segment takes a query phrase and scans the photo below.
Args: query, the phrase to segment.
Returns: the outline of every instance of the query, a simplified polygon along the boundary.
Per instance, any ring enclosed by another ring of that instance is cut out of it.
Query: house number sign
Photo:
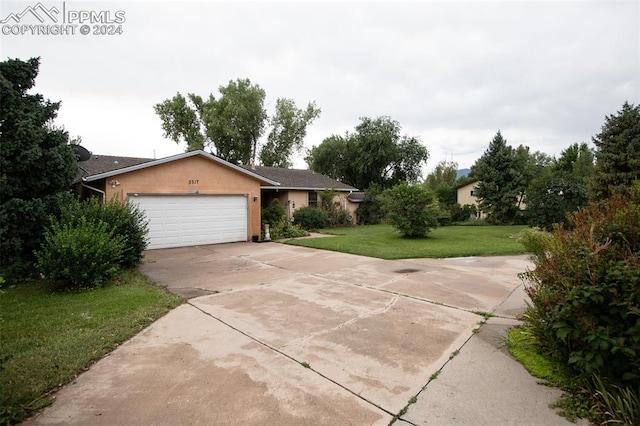
[[[189,179],[188,182],[189,185],[194,185],[199,183],[199,180],[198,179],[192,180],[194,179]]]

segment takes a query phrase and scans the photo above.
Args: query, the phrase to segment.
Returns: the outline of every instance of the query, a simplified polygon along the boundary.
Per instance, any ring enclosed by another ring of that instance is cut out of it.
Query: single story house
[[[288,213],[304,205],[313,205],[313,191],[340,186],[340,194],[337,199],[355,188],[345,186],[325,176],[306,171],[257,167],[254,169],[230,163],[204,151],[198,150],[159,159],[138,158],[98,155],[92,155],[88,160],[79,163],[81,171],[74,184],[75,191],[83,197],[97,196],[105,200],[117,199],[123,201],[129,200],[138,205],[149,221],[149,249],[164,248],[243,241],[258,241],[261,237],[261,206],[267,204],[274,197],[280,199]],[[302,175],[316,175],[317,181],[301,180]],[[345,201],[345,208],[356,210]],[[284,180],[285,186],[273,177]],[[287,179],[287,172],[293,176]]]
[[[292,220],[295,210],[307,206],[318,206],[320,202],[319,192],[328,189],[335,189],[334,201],[347,211],[355,224],[356,216],[356,210],[359,205],[360,200],[355,198],[355,194],[360,192],[357,188],[315,172],[311,170],[292,169],[258,166],[242,166],[246,169],[250,170],[270,180],[278,182],[278,185],[264,185],[261,189],[262,208],[267,207],[276,198],[284,208],[288,220]]]

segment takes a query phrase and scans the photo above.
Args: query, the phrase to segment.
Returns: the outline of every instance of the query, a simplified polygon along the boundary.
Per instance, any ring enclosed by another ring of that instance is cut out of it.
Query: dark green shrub
[[[45,241],[41,249],[35,253],[37,261],[37,266],[47,279],[54,281],[61,281],[77,288],[99,286],[109,279],[118,269],[122,254],[126,246],[126,237],[117,235],[109,224],[105,222],[91,222],[82,216],[76,223],[53,223],[45,232],[44,237]]]
[[[553,231],[553,237],[543,254],[535,259],[536,269],[523,275],[527,282],[526,290],[532,302],[522,317],[528,322],[545,352],[568,365],[577,376],[587,377],[596,374],[611,383],[634,387],[640,385],[640,191],[637,186],[632,195],[626,199],[619,194],[599,204],[593,204],[569,215],[570,231],[560,226]]]
[[[268,207],[262,209],[261,216],[262,223],[268,223],[270,226],[270,228],[275,228],[277,224],[282,222],[286,222],[286,214],[284,209],[281,205],[278,199],[273,199],[270,203]],[[272,236],[273,239],[273,233]]]
[[[78,224],[83,217],[90,223],[106,222],[113,231],[114,236],[121,236],[126,238],[126,245],[119,260],[119,265],[125,268],[137,266],[142,259],[142,254],[148,244],[146,237],[148,230],[148,222],[143,212],[134,204],[129,202],[123,203],[115,199],[102,203],[95,198],[85,201],[74,200],[62,208],[60,223]]]
[[[437,216],[437,221],[439,226],[446,226],[452,224],[452,219],[451,215],[448,211],[440,210],[439,209]]]
[[[379,197],[382,192],[381,187],[373,184],[370,188],[365,191],[364,200],[360,204],[356,211],[359,223],[363,225],[368,224],[380,224],[384,216],[382,209],[383,204]]]
[[[284,238],[294,238],[306,236],[310,234],[299,226],[291,224],[286,221],[281,221],[270,229],[270,236],[272,240],[276,240]]]
[[[475,220],[477,215],[477,209],[475,205],[469,205],[467,204],[462,206],[457,203],[450,206],[450,212],[451,218],[453,222],[463,222],[471,220]]]
[[[320,202],[320,206],[321,210],[326,211],[328,215],[327,224],[329,226],[345,226],[350,224],[348,218],[349,214],[347,210],[343,208],[339,202],[334,201],[337,191],[334,189],[326,189],[322,191],[318,191]]]
[[[328,223],[328,213],[316,207],[310,206],[305,206],[295,211],[293,215],[295,224],[306,230],[317,230],[326,227]]]
[[[434,194],[428,189],[422,185],[411,185],[404,182],[396,186],[385,191],[381,196],[383,203],[383,208],[389,223],[393,225],[404,237],[411,238],[420,238],[425,237],[430,230],[438,225],[438,216],[439,208]]]

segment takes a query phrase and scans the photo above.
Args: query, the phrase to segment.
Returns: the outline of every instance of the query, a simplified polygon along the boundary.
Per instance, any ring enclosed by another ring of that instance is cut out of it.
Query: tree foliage
[[[388,221],[392,225],[406,238],[423,238],[434,228],[438,226],[438,205],[435,195],[423,185],[411,185],[405,181],[384,191],[381,196],[383,204],[383,210]]]
[[[531,154],[528,147],[520,145],[516,149],[512,148],[498,131],[481,158],[472,166],[470,176],[478,180],[476,195],[479,200],[479,209],[488,214],[488,220],[495,223],[504,224],[511,224],[521,221],[521,211],[528,187],[534,178],[552,159],[547,155],[539,152]]]
[[[593,137],[593,141],[596,146],[596,163],[591,188],[592,200],[599,200],[606,198],[615,193],[627,193],[633,182],[640,179],[640,107],[625,102],[620,111],[613,115],[607,116],[599,134]]]
[[[432,172],[428,174],[425,180],[425,186],[435,193],[441,207],[446,208],[455,204],[457,200],[457,175],[458,163],[444,160],[437,164]]]
[[[187,151],[201,149],[210,151],[215,155],[229,162],[247,164],[259,157],[263,164],[269,166],[286,167],[290,165],[290,156],[301,149],[307,128],[319,115],[320,111],[313,102],[308,104],[306,110],[298,109],[293,100],[284,98],[277,99],[275,113],[270,119],[264,106],[266,93],[259,85],[251,83],[250,79],[238,79],[218,88],[220,95],[217,99],[212,93],[205,99],[190,92],[186,97],[179,93],[173,97],[155,105],[154,109],[161,120],[164,136],[179,144],[185,142]],[[269,127],[271,127],[265,144],[260,148],[260,139]]]
[[[275,113],[270,120],[271,126],[271,130],[267,138],[267,141],[262,148],[260,154],[260,162],[263,166],[289,168],[292,164],[287,153],[298,152],[302,150],[308,126],[320,115],[320,109],[312,102],[308,104],[306,109],[303,110],[296,107],[295,103],[292,99],[281,98],[276,101]]]
[[[368,189],[373,183],[387,188],[404,181],[415,183],[422,177],[422,167],[428,159],[428,151],[418,138],[401,135],[401,128],[398,122],[386,116],[374,118],[363,117],[353,133],[347,133],[343,136],[333,135],[326,139],[318,146],[313,147],[308,153],[306,160],[310,169],[344,182],[361,189]]]
[[[76,160],[66,131],[53,127],[52,121],[56,117],[60,104],[46,100],[39,94],[27,93],[34,87],[39,67],[39,58],[27,60],[10,59],[0,63],[0,192],[2,196],[0,203],[0,254],[2,275],[18,277],[27,271],[34,260],[33,251],[38,248],[43,240],[43,231],[50,215],[58,215],[60,201],[69,195],[68,190],[78,170]]]
[[[535,268],[525,275],[527,282],[526,291],[532,302],[523,316],[545,352],[555,357],[579,376],[586,377],[596,374],[615,384],[628,385],[632,388],[640,386],[640,286],[640,185],[636,185],[624,196],[618,193],[600,203],[594,203],[570,215],[569,222],[572,230],[566,230],[561,226],[554,229],[551,242],[543,242],[543,247],[536,249]]]
[[[527,191],[527,217],[530,225],[549,230],[553,228],[554,224],[561,223],[568,226],[567,213],[575,211],[588,203],[588,181],[592,175],[594,155],[586,143],[579,144],[575,143],[562,151],[561,156],[548,166],[541,170],[537,178],[532,182]]]

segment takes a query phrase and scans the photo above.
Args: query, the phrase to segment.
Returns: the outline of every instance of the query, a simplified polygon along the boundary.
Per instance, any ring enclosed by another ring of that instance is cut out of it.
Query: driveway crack
[[[396,414],[355,392],[342,384],[318,371],[313,368],[307,363],[299,361],[281,350],[243,331],[223,320],[195,305],[188,300],[186,303],[209,317],[215,320],[255,342],[298,364],[306,369],[311,371],[326,380],[341,388],[361,400],[375,407],[389,415],[395,418]],[[392,303],[388,304],[389,308]]]

